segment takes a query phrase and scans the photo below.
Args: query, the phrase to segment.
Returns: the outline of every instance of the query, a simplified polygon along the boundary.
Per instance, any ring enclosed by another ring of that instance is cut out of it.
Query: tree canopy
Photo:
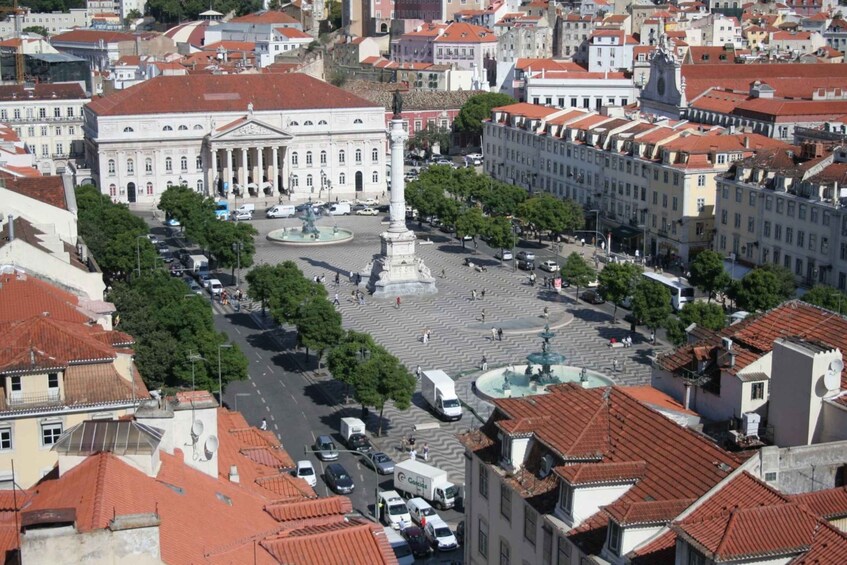
[[[670,291],[660,283],[645,278],[641,278],[635,288],[632,303],[632,311],[636,318],[642,320],[646,326],[655,332],[660,327],[664,325],[672,311]]]
[[[803,295],[802,300],[811,304],[813,304],[841,314],[847,314],[847,295],[832,287],[822,284],[818,284]]]
[[[601,295],[605,300],[614,304],[613,320],[616,320],[616,314],[618,306],[622,304],[626,299],[632,297],[635,287],[641,277],[642,269],[638,265],[631,263],[610,263],[603,268],[598,275],[599,291]]]
[[[487,224],[487,218],[484,217],[481,210],[476,205],[465,209],[460,213],[456,220],[456,234],[462,241],[463,248],[465,244],[464,236],[470,236],[475,240],[479,235],[483,233]]]
[[[720,330],[726,326],[726,315],[723,308],[720,305],[696,301],[685,303],[679,314],[679,318],[685,328],[694,323],[701,327],[716,331]]]
[[[708,302],[712,301],[716,294],[725,292],[731,281],[730,276],[725,270],[723,262],[723,257],[717,252],[710,250],[704,250],[697,255],[690,265],[690,273],[689,282],[694,286],[708,295]]]
[[[761,267],[750,271],[739,281],[734,281],[729,290],[729,295],[735,302],[738,308],[751,312],[768,310],[775,307],[793,295],[794,291],[793,277],[789,284],[779,270]]]
[[[582,228],[584,224],[584,214],[582,209],[576,202],[569,200],[563,201],[548,193],[533,196],[524,202],[518,208],[518,216],[535,231],[540,242],[542,232],[547,231],[554,233],[563,233],[570,230],[577,230]]]
[[[147,0],[145,12],[155,18],[157,22],[168,23],[187,21],[194,21],[198,19],[199,14],[211,8],[224,14],[232,12],[239,16],[259,11],[263,6],[263,2],[259,0],[211,0],[211,2],[203,0]]]
[[[596,273],[592,266],[577,252],[572,252],[567,258],[561,268],[561,274],[570,284],[576,287],[576,296],[579,297],[579,289],[584,287],[596,279]]]
[[[489,119],[493,108],[507,105],[515,103],[515,99],[508,95],[496,93],[484,93],[470,97],[463,105],[454,121],[453,127],[458,132],[470,135],[477,139],[481,138],[482,130],[482,121]]]
[[[432,155],[433,146],[438,145],[440,153],[445,154],[448,152],[450,144],[450,132],[447,128],[435,125],[435,122],[429,122],[425,128],[417,131],[413,137],[408,141],[408,149],[425,151],[428,155]]]

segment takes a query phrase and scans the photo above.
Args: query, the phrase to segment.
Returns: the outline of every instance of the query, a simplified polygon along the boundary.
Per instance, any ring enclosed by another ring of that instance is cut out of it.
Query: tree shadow
[[[577,319],[588,322],[606,322],[611,321],[611,315],[604,312],[583,307],[579,304],[575,304],[574,307],[569,310]]]

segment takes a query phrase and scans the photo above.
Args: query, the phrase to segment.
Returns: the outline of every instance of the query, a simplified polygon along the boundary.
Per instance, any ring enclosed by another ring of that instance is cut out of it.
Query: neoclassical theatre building
[[[384,108],[333,86],[303,74],[218,75],[161,76],[105,97],[94,98],[84,109],[85,150],[93,179],[102,192],[119,202],[155,203],[168,186],[186,184],[205,194],[268,195],[289,194],[292,200],[380,196],[386,189],[386,137]]]

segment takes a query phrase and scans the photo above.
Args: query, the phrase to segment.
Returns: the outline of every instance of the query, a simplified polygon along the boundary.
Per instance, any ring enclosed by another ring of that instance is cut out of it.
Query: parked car
[[[513,259],[513,256],[510,250],[501,249],[496,252],[494,256],[497,259],[508,261]]]
[[[184,272],[184,268],[181,264],[177,263],[173,263],[170,268],[170,272],[171,276],[176,276],[174,277],[182,276]]]
[[[352,434],[347,440],[347,444],[349,448],[357,451],[361,453],[367,453],[373,450],[373,448],[370,442],[367,437],[363,434]]]
[[[158,238],[155,234],[149,233],[146,236],[149,241],[155,246],[158,242]]]
[[[160,249],[159,253],[162,259],[165,263],[172,263],[174,260],[174,256],[170,249],[166,249],[162,250]]]
[[[540,269],[548,272],[555,273],[560,271],[561,269],[557,262],[552,260],[543,261],[539,266]]]
[[[355,487],[354,483],[351,477],[344,467],[339,463],[332,463],[326,467],[324,476],[325,481],[329,488],[338,494],[348,494],[352,493]]]
[[[198,282],[204,289],[208,289],[209,282],[212,278],[208,272],[198,272],[196,277]]]
[[[196,294],[201,295],[203,294],[203,288],[191,277],[185,277],[183,280],[188,287],[190,291]]]
[[[364,455],[362,461],[363,465],[376,470],[377,474],[386,475],[393,474],[394,470],[394,461],[388,455],[383,452],[371,452]]]
[[[432,547],[440,551],[448,551],[458,548],[458,543],[453,533],[445,522],[441,518],[436,517],[428,519],[424,528],[424,534]]]
[[[410,526],[401,531],[401,533],[408,543],[412,550],[413,554],[416,558],[427,557],[431,551],[430,545],[422,529],[417,526]]]
[[[232,212],[231,217],[230,215],[231,220],[236,221],[252,220],[253,216],[253,212],[250,210],[237,210]]]
[[[517,263],[517,267],[522,270],[530,271],[535,269],[535,261],[531,260],[518,259]]]
[[[334,461],[338,459],[339,455],[335,444],[330,436],[326,435],[320,435],[316,440],[314,447],[314,449],[317,453],[317,457],[323,461]]]
[[[438,517],[437,513],[427,501],[420,497],[416,497],[407,501],[406,503],[412,521],[416,524],[421,525],[421,518],[425,517],[428,522],[433,517]]]
[[[535,256],[534,252],[522,250],[522,251],[518,252],[517,255],[517,260],[533,261],[535,260]]]
[[[310,460],[301,460],[297,461],[295,470],[291,472],[293,476],[303,479],[313,488],[317,486],[317,479],[314,467]]]
[[[465,521],[461,520],[458,524],[456,530],[455,534],[456,534],[457,541],[460,545],[464,545],[465,527]]]
[[[593,290],[587,290],[582,292],[580,296],[581,299],[586,302],[597,305],[605,303],[605,301],[602,297],[597,291]]]
[[[378,210],[374,208],[370,207],[365,207],[360,209],[355,212],[356,215],[369,216],[375,216],[379,214]]]
[[[210,295],[213,297],[217,296],[221,294],[223,290],[223,286],[221,282],[217,279],[209,279],[207,289]]]

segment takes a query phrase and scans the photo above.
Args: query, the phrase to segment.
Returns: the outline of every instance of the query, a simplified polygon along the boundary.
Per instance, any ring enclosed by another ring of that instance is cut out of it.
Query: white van
[[[223,287],[222,283],[217,279],[210,279],[208,282],[208,289],[209,293],[213,296],[217,296],[221,294]]]
[[[412,550],[408,543],[400,534],[389,527],[385,527],[384,530],[387,540],[393,550],[399,564],[402,565],[413,565],[415,561]]]
[[[412,520],[408,509],[405,502],[396,491],[384,491],[379,493],[379,500],[381,507],[382,518],[384,523],[399,531],[401,522],[408,526],[412,525]]]
[[[275,205],[267,210],[266,215],[267,218],[285,218],[292,217],[296,215],[296,211],[295,206],[291,205]]]
[[[249,203],[243,203],[234,210],[234,212],[248,212],[252,213],[255,212],[255,204]]]
[[[351,207],[349,203],[335,203],[330,206],[328,213],[330,215],[336,216],[339,215],[350,215],[351,211]]]

